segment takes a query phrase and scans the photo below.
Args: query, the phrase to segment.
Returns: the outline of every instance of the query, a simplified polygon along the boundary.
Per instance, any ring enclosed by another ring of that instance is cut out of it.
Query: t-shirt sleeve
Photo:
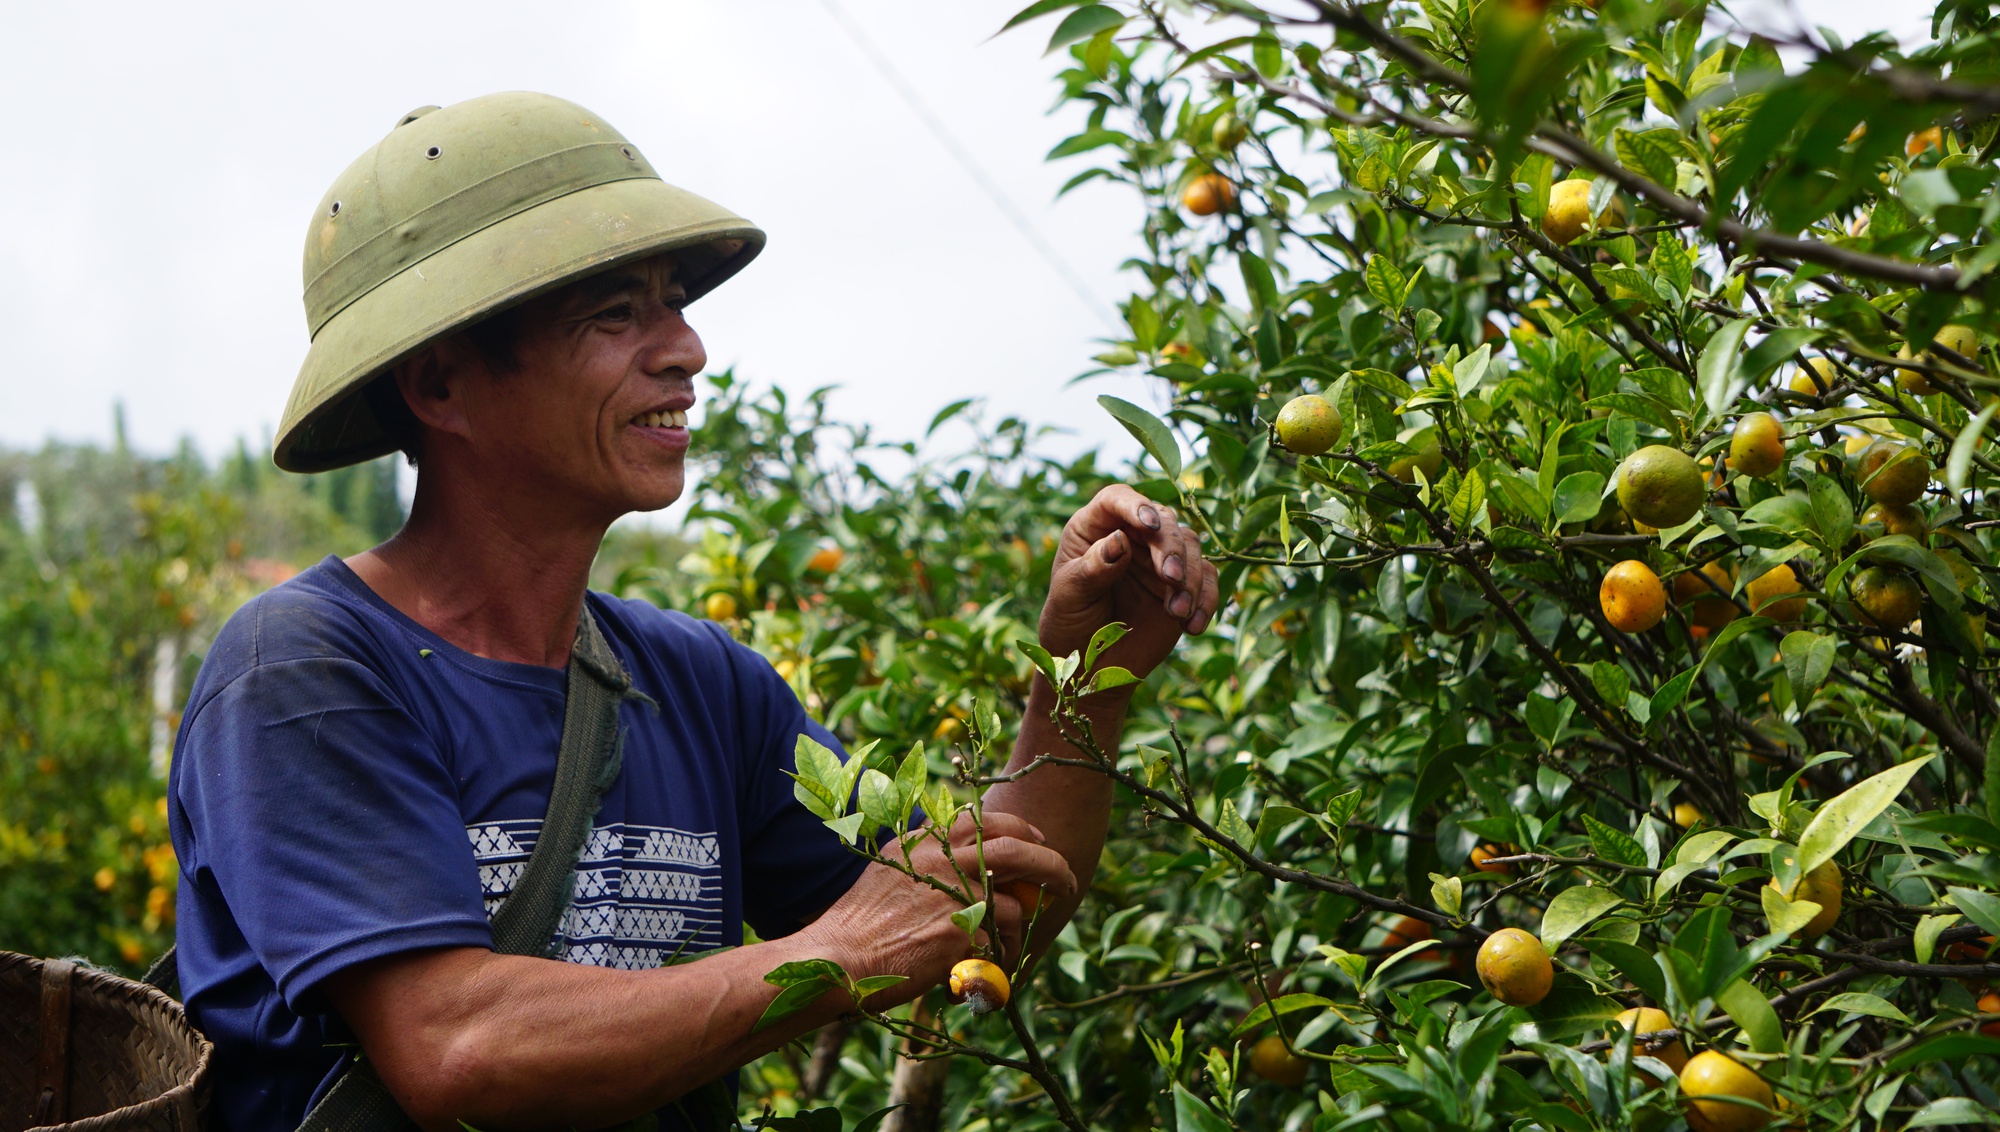
[[[492,945],[475,866],[451,774],[426,729],[374,672],[351,659],[319,656],[252,666],[199,708],[182,745],[178,781],[195,855],[190,875],[218,891],[248,946],[293,1008],[327,976],[356,963],[422,947]]]
[[[729,663],[736,680],[745,760],[742,845],[745,919],[765,940],[793,933],[847,892],[868,864],[798,801],[793,789],[797,738],[802,733],[833,750],[844,761],[847,755],[839,740],[809,717],[788,684],[758,654],[729,641]]]

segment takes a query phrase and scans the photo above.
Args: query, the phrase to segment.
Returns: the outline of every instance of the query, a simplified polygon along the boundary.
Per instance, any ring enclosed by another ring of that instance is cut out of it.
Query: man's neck
[[[345,561],[380,598],[450,643],[472,654],[496,660],[558,668],[567,666],[590,570],[608,524],[582,521],[572,512],[563,522],[484,493],[456,493],[448,506],[420,480],[410,517],[401,531],[387,542]]]

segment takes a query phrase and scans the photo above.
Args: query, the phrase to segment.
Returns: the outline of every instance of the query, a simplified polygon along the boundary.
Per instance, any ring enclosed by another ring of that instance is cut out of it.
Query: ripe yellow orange
[[[1746,1100],[1767,1109],[1773,1107],[1773,1091],[1757,1074],[1734,1059],[1718,1051],[1708,1050],[1690,1058],[1678,1076],[1688,1123],[1695,1132],[1753,1132],[1768,1123],[1768,1114],[1760,1109],[1713,1098],[1730,1097]]]
[[[1298,1088],[1305,1082],[1310,1064],[1288,1048],[1283,1038],[1273,1034],[1260,1039],[1251,1049],[1249,1063],[1252,1072],[1265,1079],[1289,1088]]]
[[[1673,807],[1672,816],[1676,824],[1683,828],[1690,828],[1704,821],[1705,817],[1696,806],[1688,802],[1680,802]]]
[[[1561,245],[1570,244],[1582,234],[1589,220],[1588,201],[1592,180],[1567,180],[1551,186],[1549,204],[1541,223],[1542,231],[1552,241]],[[1622,227],[1625,218],[1622,206],[1615,197],[1596,218],[1599,228]]]
[[[1836,385],[1840,377],[1832,361],[1825,357],[1808,358],[1807,367],[1801,367],[1788,384],[1792,392],[1822,397]]]
[[[1666,596],[1664,587],[1659,578],[1645,563],[1635,560],[1626,560],[1616,564],[1605,574],[1600,587],[1600,605],[1606,620],[1615,628],[1628,633],[1644,632],[1658,625],[1664,616]]]
[[[1290,400],[1280,411],[1275,422],[1275,430],[1280,444],[1290,451],[1303,455],[1320,455],[1332,449],[1341,436],[1344,422],[1335,407],[1319,394],[1304,394]]]
[[[1797,621],[1803,618],[1807,609],[1807,599],[1786,596],[1798,593],[1802,588],[1790,564],[1781,564],[1745,584],[1745,597],[1754,613],[1785,622]]]
[[[1944,145],[1941,127],[1935,125],[1926,129],[1909,135],[1906,141],[1906,157],[1914,159],[1931,149],[1943,151]]]
[[[986,960],[974,958],[961,961],[954,966],[950,974],[949,985],[951,994],[962,1001],[977,1015],[1003,1008],[1009,1000],[1010,988],[1007,976],[998,966]]]
[[[1978,334],[1970,328],[1962,325],[1952,324],[1940,328],[1934,336],[1934,344],[1959,355],[1969,361],[1976,361],[1980,344]],[[1950,382],[1948,378],[1915,369],[1899,368],[1896,373],[1897,386],[1905,391],[1918,396],[1930,395],[1939,391],[1939,385]],[[1899,358],[1919,357],[1934,364],[1939,361],[1928,349],[1919,355],[1913,353],[1911,344],[1905,343],[1896,351]]]
[[[844,560],[844,551],[836,545],[827,545],[818,549],[807,562],[806,569],[812,573],[827,575],[836,571]]]
[[[1881,628],[1900,629],[1917,619],[1921,612],[1923,593],[1919,582],[1907,575],[1881,566],[1870,566],[1850,578],[1849,585],[1855,606],[1864,620]]]
[[[1770,413],[1758,412],[1745,415],[1738,423],[1732,435],[1728,464],[1741,474],[1756,477],[1767,475],[1781,467],[1785,454],[1785,447],[1782,429]]]
[[[1237,188],[1229,178],[1218,173],[1210,172],[1197,177],[1190,182],[1183,191],[1182,205],[1190,213],[1197,216],[1209,216],[1222,212],[1233,211],[1237,202]]]
[[[1697,571],[1685,571],[1674,578],[1674,596],[1677,605],[1690,605],[1687,616],[1694,625],[1710,631],[1724,627],[1737,616],[1739,609],[1730,598],[1734,584],[1734,573],[1720,561],[1712,561]]]
[[[1859,522],[1861,527],[1880,526],[1883,535],[1907,535],[1923,543],[1927,535],[1927,523],[1923,512],[1914,506],[1875,503],[1862,512]]]
[[[1930,480],[1931,468],[1927,457],[1919,447],[1878,440],[1862,450],[1854,459],[1855,475],[1868,497],[1876,502],[1909,505],[1922,497]]]
[[[726,621],[735,618],[738,612],[738,605],[735,598],[727,593],[717,592],[709,595],[704,601],[704,613],[709,620],[718,621]]]
[[[1651,1007],[1637,1007],[1620,1012],[1614,1020],[1621,1026],[1640,1035],[1676,1029],[1671,1019],[1664,1011]],[[1633,1049],[1635,1056],[1642,1054],[1656,1058],[1668,1066],[1677,1075],[1685,1068],[1688,1058],[1684,1044],[1677,1038],[1661,1038],[1645,1042],[1635,1039]],[[1659,1082],[1649,1074],[1641,1074],[1652,1088]]]
[[[1546,997],[1552,985],[1553,965],[1545,948],[1534,935],[1520,928],[1503,928],[1489,935],[1478,950],[1475,968],[1483,985],[1498,1001],[1509,1005],[1532,1006]]]
[[[1662,445],[1650,445],[1637,450],[1623,460],[1616,472],[1617,497],[1621,506],[1633,519],[1661,529],[1680,526],[1698,513],[1708,493],[1702,472],[1694,460],[1681,450]]]
[[[1797,880],[1789,892],[1784,893],[1789,900],[1804,900],[1819,904],[1820,910],[1793,938],[1816,939],[1830,929],[1841,911],[1843,891],[1842,876],[1837,864],[1826,860]],[[1772,877],[1769,887],[1778,888],[1777,877]]]

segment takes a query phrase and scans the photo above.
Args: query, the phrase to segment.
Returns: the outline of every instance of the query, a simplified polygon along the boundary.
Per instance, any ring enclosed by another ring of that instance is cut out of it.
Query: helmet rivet
[[[629,146],[620,146],[620,153],[629,160],[636,160],[636,156],[633,151]]]
[[[328,214],[330,218],[339,216],[342,206],[340,201],[337,200],[331,203]]]
[[[425,155],[428,160],[435,160],[441,156],[441,148],[437,146],[433,145],[426,150]]]

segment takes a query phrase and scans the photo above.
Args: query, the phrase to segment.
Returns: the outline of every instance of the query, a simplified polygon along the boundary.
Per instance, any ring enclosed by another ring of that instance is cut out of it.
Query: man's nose
[[[678,309],[663,309],[648,328],[652,340],[640,361],[645,373],[658,376],[678,370],[691,378],[705,367],[706,357],[704,348],[697,333]]]

